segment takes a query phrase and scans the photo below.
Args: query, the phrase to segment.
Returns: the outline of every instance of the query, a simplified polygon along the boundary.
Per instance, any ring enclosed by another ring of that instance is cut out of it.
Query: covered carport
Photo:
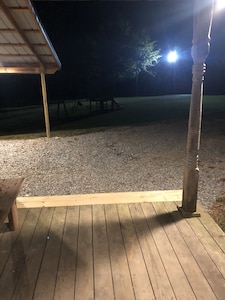
[[[0,3],[0,73],[35,74],[40,74],[41,78],[41,82],[43,102],[46,133],[47,137],[50,137],[50,126],[48,108],[46,84],[45,74],[53,74],[61,68],[61,64],[53,46],[36,13],[30,1],[31,0],[1,0]]]

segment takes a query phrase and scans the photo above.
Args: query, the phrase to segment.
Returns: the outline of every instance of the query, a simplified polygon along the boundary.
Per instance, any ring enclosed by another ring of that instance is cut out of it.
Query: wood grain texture
[[[55,293],[54,299],[73,299],[74,295],[75,287],[76,259],[77,255],[78,239],[79,217],[79,207],[72,207],[67,209],[65,224],[64,231],[62,239],[62,246],[56,282]]]
[[[78,236],[78,245],[76,263],[76,272],[75,295],[75,299],[80,299],[87,300],[94,299],[94,280],[93,257],[93,244],[92,221],[92,206],[82,206],[80,209],[80,214],[79,216],[80,220]]]
[[[203,215],[199,218],[183,219],[177,210],[177,202],[165,201],[156,202],[124,203],[41,208],[18,209],[20,224],[17,231],[0,233],[0,295],[4,300],[35,299],[66,299],[71,300],[84,299],[117,299],[122,300],[149,299],[200,299],[224,299],[225,280],[224,273],[224,250],[220,241],[225,238],[225,234],[209,220],[210,227],[207,222],[208,217]]]
[[[114,299],[114,294],[112,277],[111,264],[109,249],[107,232],[106,225],[105,211],[103,205],[99,205],[97,206],[93,206],[93,248],[94,270],[94,275],[95,295],[95,299],[108,299],[106,300]]]
[[[45,196],[25,197],[17,197],[17,207],[20,208],[43,207],[74,206],[106,204],[129,203],[146,202],[152,202],[177,201],[181,201],[182,197],[182,190],[164,190],[160,191],[151,191],[129,192],[105,193],[86,194],[68,195]]]
[[[62,238],[64,227],[66,212],[66,208],[55,208],[53,216],[49,230],[48,235],[42,237],[45,239],[46,243],[45,249],[39,272],[39,274],[35,288],[34,293],[33,299],[52,299],[54,295],[55,285],[57,275],[62,243]]]
[[[47,242],[47,238],[49,233],[54,211],[54,208],[45,208],[43,209],[35,209],[35,211],[40,212],[39,217],[37,224],[35,224],[34,218],[32,222],[36,225],[32,238],[29,248],[24,250],[26,250],[26,255],[24,263],[18,280],[12,298],[16,300],[23,299],[32,299],[36,284],[38,279],[43,257],[45,253],[45,249]],[[21,216],[19,215],[19,216],[21,220]]]
[[[18,225],[18,219],[16,203],[16,199],[18,194],[25,179],[23,178],[11,178],[7,179],[0,179],[0,227],[4,222],[5,220],[8,216],[9,226],[10,230],[15,230]]]

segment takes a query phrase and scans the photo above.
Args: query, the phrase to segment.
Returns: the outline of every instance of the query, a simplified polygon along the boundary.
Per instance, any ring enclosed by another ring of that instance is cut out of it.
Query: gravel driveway
[[[2,163],[1,174],[2,178],[21,176],[27,178],[20,195],[23,196],[57,195],[103,192],[114,192],[182,189],[183,172],[186,148],[187,123],[180,121],[166,123],[152,123],[148,125],[116,129],[70,137],[42,138],[26,140],[0,140],[0,159]],[[205,208],[210,207],[217,197],[225,194],[225,156],[224,121],[219,119],[204,122],[201,142],[200,163],[199,197]]]

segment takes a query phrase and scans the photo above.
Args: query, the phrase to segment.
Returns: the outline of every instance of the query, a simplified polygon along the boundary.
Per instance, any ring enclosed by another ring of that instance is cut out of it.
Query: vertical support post
[[[187,145],[186,160],[184,170],[182,207],[178,208],[183,216],[194,216],[196,211],[198,187],[199,173],[198,161],[199,157],[200,143],[202,111],[203,84],[206,67],[205,61],[209,53],[210,45],[210,36],[213,13],[213,6],[214,0],[195,0],[194,9],[193,34],[192,56],[193,60],[192,79],[192,93],[190,107],[188,128]]]
[[[18,214],[17,210],[16,199],[13,203],[8,215],[9,227],[9,228],[11,231],[15,231],[18,226]]]
[[[41,78],[42,94],[43,100],[44,114],[45,120],[46,134],[49,139],[50,137],[50,128],[49,115],[47,99],[47,92],[46,85],[45,74],[43,73],[41,73]]]

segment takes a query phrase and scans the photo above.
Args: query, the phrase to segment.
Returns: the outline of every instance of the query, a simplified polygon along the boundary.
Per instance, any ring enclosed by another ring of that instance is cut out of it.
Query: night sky
[[[193,0],[188,1],[147,1],[143,2],[127,1],[123,2],[117,1],[113,2],[105,1],[101,2],[71,1],[66,2],[42,1],[35,1],[34,5],[41,21],[62,63],[62,70],[53,75],[47,75],[47,87],[50,101],[61,99],[75,98],[79,95],[85,96],[85,91],[81,91],[80,83],[75,80],[77,76],[76,63],[83,51],[84,36],[98,34],[99,25],[108,20],[115,18],[118,14],[129,21],[134,31],[144,28],[160,49],[162,56],[159,63],[156,67],[156,77],[142,81],[141,92],[142,96],[178,93],[190,94],[191,90],[191,73],[192,61],[191,57]],[[224,76],[225,72],[225,11],[215,15],[213,20],[211,51],[207,61],[207,69],[205,84],[205,94],[225,94]],[[38,75],[2,75],[0,83],[0,105],[9,106],[13,105],[36,104],[40,103],[40,79]],[[132,83],[128,81],[122,88],[117,90],[116,96],[132,96],[134,92],[131,87]],[[175,65],[168,64],[165,58],[169,50],[175,50],[179,53],[179,59]],[[176,87],[171,82],[172,73],[176,81]]]

